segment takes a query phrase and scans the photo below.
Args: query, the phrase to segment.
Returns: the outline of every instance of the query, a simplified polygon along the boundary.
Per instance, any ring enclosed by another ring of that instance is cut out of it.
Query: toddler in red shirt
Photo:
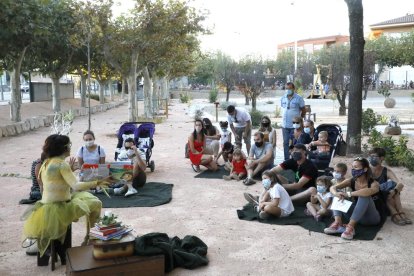
[[[223,176],[223,179],[228,180],[234,179],[239,181],[240,180],[246,177],[247,173],[246,166],[246,157],[243,152],[239,149],[235,149],[233,153],[232,166],[230,173],[231,174],[227,176]]]

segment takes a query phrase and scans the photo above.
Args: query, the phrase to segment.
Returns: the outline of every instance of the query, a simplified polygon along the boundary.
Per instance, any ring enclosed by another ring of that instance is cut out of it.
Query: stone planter
[[[399,126],[395,127],[387,126],[384,130],[384,134],[391,135],[401,135],[401,128]]]
[[[396,103],[395,99],[387,97],[384,102],[384,106],[387,108],[394,108],[396,104]]]

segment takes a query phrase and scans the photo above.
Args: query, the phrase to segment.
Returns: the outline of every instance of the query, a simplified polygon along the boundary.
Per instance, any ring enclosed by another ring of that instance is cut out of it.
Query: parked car
[[[28,84],[23,84],[25,85],[21,85],[21,92],[24,93],[29,93],[29,89],[30,91],[29,86]]]

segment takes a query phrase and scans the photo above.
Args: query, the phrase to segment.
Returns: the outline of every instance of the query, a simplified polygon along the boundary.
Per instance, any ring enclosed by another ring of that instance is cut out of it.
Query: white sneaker
[[[125,195],[125,197],[127,197],[138,193],[138,192],[135,188],[131,187],[132,188],[129,188]]]
[[[32,256],[37,255],[37,254],[39,251],[37,243],[37,240],[33,239],[27,239],[27,243],[26,254],[30,256]]]
[[[261,211],[259,214],[260,219],[266,220],[267,219],[271,216],[264,211]]]
[[[122,187],[118,188],[114,188],[113,193],[116,195],[122,195],[124,191],[124,188]]]

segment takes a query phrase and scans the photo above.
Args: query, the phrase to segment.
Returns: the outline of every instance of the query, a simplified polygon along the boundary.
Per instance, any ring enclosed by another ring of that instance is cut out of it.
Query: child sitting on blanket
[[[273,173],[269,170],[267,170],[262,173],[262,182],[264,189],[259,199],[259,204],[257,210],[261,219],[267,219],[271,217],[287,217],[294,211],[294,207],[291,198],[287,192],[280,183],[280,181],[276,174]]]
[[[332,183],[331,182],[332,178],[329,176],[321,176],[317,178],[317,193],[311,194],[311,201],[306,204],[307,209],[305,209],[305,214],[309,216],[313,216],[316,221],[320,221],[323,216],[328,216],[332,214],[330,208],[332,201],[333,195],[329,191]]]
[[[231,164],[233,157],[234,147],[232,143],[230,142],[225,142],[220,152],[215,160],[217,162],[220,156],[223,156],[223,160],[225,161],[224,168],[229,171],[231,170]]]
[[[230,173],[230,175],[226,176],[227,175],[223,176],[223,179],[228,180],[234,179],[238,181],[242,179],[247,175],[246,162],[246,157],[243,152],[239,149],[235,149],[233,153],[232,160],[232,167]]]

